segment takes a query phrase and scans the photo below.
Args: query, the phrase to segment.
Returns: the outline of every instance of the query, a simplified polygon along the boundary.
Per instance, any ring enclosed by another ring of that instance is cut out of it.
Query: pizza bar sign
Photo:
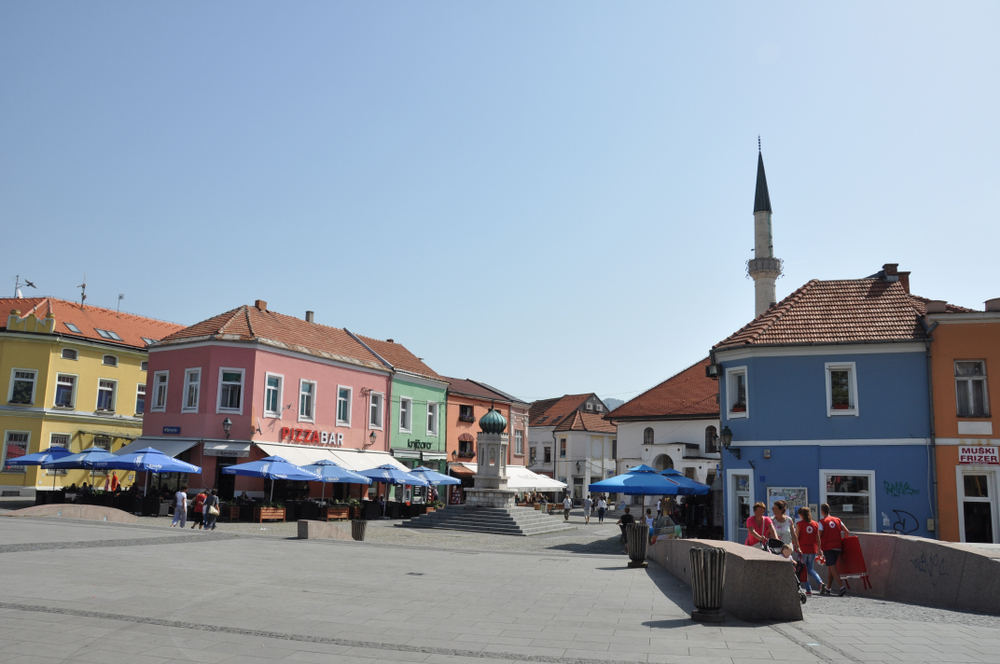
[[[988,465],[1000,465],[1000,455],[998,455],[998,447],[959,446],[959,464],[965,464]]]
[[[333,446],[343,446],[343,433],[330,432],[305,429],[282,427],[280,431],[280,438],[281,442],[305,443],[326,445]]]

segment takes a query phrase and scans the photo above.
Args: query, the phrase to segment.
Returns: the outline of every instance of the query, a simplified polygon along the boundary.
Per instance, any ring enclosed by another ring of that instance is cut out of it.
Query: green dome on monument
[[[498,411],[492,408],[479,420],[479,425],[482,432],[487,433],[499,434],[504,432],[507,426],[507,419]]]

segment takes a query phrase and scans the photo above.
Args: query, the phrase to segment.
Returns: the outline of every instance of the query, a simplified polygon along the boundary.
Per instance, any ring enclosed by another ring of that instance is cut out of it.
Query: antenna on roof
[[[120,313],[120,304],[121,302],[124,298],[124,294],[119,294],[118,296],[118,300],[117,313]]]
[[[758,147],[759,153],[761,150],[761,138],[759,134],[758,136]]]
[[[81,288],[81,308],[82,308],[87,297],[85,291],[87,285],[86,280],[86,273],[84,276],[84,282],[77,287]]]
[[[21,290],[21,286],[36,288],[36,286],[29,280],[25,279],[23,283],[21,281],[18,274],[15,277],[15,288],[14,297],[20,299],[23,297]]]

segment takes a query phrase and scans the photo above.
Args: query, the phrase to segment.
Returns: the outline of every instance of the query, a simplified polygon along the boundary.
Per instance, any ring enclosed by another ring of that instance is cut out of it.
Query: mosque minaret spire
[[[766,179],[760,144],[760,137],[758,137],[758,157],[754,212],[755,257],[747,262],[747,273],[755,282],[755,317],[759,316],[776,302],[775,281],[782,273],[782,261],[774,257],[772,233],[772,211]]]

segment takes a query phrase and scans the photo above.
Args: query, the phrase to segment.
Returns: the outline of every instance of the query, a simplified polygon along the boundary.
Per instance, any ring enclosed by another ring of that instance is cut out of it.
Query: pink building
[[[241,306],[166,337],[150,349],[146,405],[142,437],[128,448],[153,447],[203,467],[203,475],[189,477],[192,487],[218,488],[223,499],[244,491],[255,497],[264,494],[265,480],[221,474],[222,467],[275,455],[302,466],[326,459],[356,471],[389,464],[404,468],[388,454],[388,405],[391,400],[391,369],[346,331],[313,323],[310,311],[305,320],[268,311],[266,302],[258,300],[254,306]],[[322,487],[310,482],[310,490],[318,496]]]

